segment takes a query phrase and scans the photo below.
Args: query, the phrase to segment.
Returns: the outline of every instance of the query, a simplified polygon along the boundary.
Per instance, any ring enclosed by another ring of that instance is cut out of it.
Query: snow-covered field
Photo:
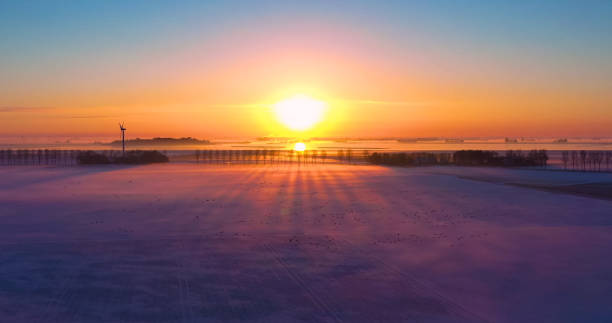
[[[369,166],[208,166],[170,164],[138,167],[68,167],[64,168],[0,167],[0,322],[231,322],[243,320],[265,322],[317,321],[376,322],[609,322],[612,317],[612,200],[527,188],[519,185],[556,186],[612,182],[612,175],[480,168],[439,167],[410,169]]]

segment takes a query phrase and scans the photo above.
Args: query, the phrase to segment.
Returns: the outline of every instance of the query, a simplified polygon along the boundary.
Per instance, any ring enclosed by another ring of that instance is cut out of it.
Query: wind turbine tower
[[[126,128],[125,128],[123,123],[119,123],[120,131],[121,129],[122,145],[122,152],[124,156],[125,154],[125,132]]]

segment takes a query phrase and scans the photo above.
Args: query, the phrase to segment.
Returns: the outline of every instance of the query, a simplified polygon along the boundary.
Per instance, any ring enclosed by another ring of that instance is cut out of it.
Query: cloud
[[[353,104],[374,105],[394,106],[411,107],[419,107],[430,106],[434,104],[432,102],[420,101],[396,101],[374,100],[343,100],[344,102]]]
[[[205,107],[214,108],[258,108],[270,106],[270,104],[264,104],[247,103],[243,104],[206,104]]]
[[[436,102],[420,101],[394,101],[378,100],[356,99],[341,99],[332,101],[340,102],[348,104],[365,105],[391,106],[404,107],[420,107],[433,106]],[[244,104],[206,104],[205,107],[212,108],[259,108],[272,106],[272,103],[267,104],[259,103],[246,103]]]
[[[51,113],[47,113],[34,115],[29,117],[45,118],[50,119],[95,119],[116,118],[121,116],[115,115],[93,114],[94,115],[80,114],[72,114],[68,112],[63,112],[59,109],[54,108],[50,107],[33,107],[11,106],[4,106],[0,108],[0,113],[18,113],[39,112],[43,112],[52,111]]]
[[[70,115],[72,116],[68,116],[65,118],[76,119],[95,119],[112,118],[116,118],[119,116],[109,115]]]
[[[50,107],[29,107],[9,106],[2,106],[4,107],[0,107],[0,113],[19,112],[40,111],[54,109]]]

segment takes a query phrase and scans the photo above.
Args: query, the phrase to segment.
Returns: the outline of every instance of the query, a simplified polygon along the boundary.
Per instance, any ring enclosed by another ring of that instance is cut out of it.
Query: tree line
[[[165,155],[155,150],[132,150],[124,153],[117,154],[113,154],[110,156],[94,151],[87,151],[79,152],[76,157],[78,164],[85,165],[108,164],[140,164],[163,163],[169,162],[169,158]]]
[[[408,153],[404,152],[394,153],[380,153],[376,152],[366,156],[366,160],[372,164],[402,166],[419,166],[442,165],[479,166],[494,166],[517,167],[535,166],[540,167],[546,167],[548,160],[548,153],[544,150],[533,150],[526,152],[515,150],[509,150],[503,155],[495,151],[475,150],[461,150],[453,153],[417,152]]]
[[[78,150],[54,150],[44,149],[34,150],[18,149],[16,150],[8,149],[6,150],[0,150],[0,165],[58,165],[65,166],[74,165],[77,163],[76,158],[79,152]]]
[[[375,152],[366,156],[366,160],[370,163],[380,165],[403,166],[419,166],[442,165],[448,165],[452,163],[452,154],[448,153],[417,152],[409,153],[404,152],[394,153],[383,153]]]
[[[194,152],[177,156],[172,160],[183,161],[188,161],[195,160],[196,163],[225,163],[230,164],[234,163],[241,164],[245,163],[262,164],[284,164],[288,163],[307,164],[344,163],[355,163],[364,161],[364,152],[356,152],[352,150],[339,150],[335,151],[327,150],[308,150],[304,151],[255,149],[256,150],[197,150]]]
[[[284,163],[311,164],[336,163],[356,163],[363,162],[368,152],[349,150],[308,150],[304,151],[284,150],[269,150],[265,149],[255,150],[228,150],[213,149],[209,150],[201,150],[165,151],[161,153],[176,162],[194,162],[200,164],[277,164]],[[142,159],[140,155],[143,151],[127,151],[125,156],[118,150],[103,150],[99,151],[83,150],[55,150],[46,149],[32,150],[20,149],[16,150],[9,149],[0,151],[0,165],[58,165],[65,166],[83,164],[129,163],[133,161]],[[133,152],[139,152],[137,157]]]
[[[480,150],[463,150],[452,153],[442,152],[377,152],[371,153],[365,150],[307,150],[302,152],[291,150],[270,150],[266,149],[252,150],[228,150],[211,149],[205,150],[163,151],[173,162],[192,162],[203,164],[285,164],[293,163],[302,164],[316,164],[339,163],[343,164],[368,163],[380,165],[405,166],[452,165],[471,166],[540,167],[547,166],[549,158],[546,150],[534,150],[528,151],[512,150],[503,152]],[[0,165],[50,165],[67,166],[88,163],[86,157],[92,158],[93,154],[83,155],[86,151],[80,150],[34,149],[5,149],[0,151]],[[561,152],[562,167],[567,170],[594,171],[612,171],[612,151],[582,151],[565,151]],[[122,153],[118,150],[103,150],[96,152],[98,160],[121,161]],[[80,161],[78,156],[84,156]]]
[[[0,150],[0,165],[42,165],[65,166],[71,166],[81,164],[88,164],[133,163],[145,163],[150,160],[159,161],[168,161],[163,155],[155,151],[128,151],[125,155],[119,150],[104,150],[100,151],[82,150],[39,149],[35,150],[17,149],[17,150],[8,149],[6,150]]]
[[[569,170],[593,171],[612,170],[611,166],[612,162],[612,151],[589,151],[581,150],[579,151],[563,151],[561,157],[564,169]]]

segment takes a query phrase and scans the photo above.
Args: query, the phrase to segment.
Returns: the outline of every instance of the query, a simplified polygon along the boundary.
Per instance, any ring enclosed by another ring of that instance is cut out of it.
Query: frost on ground
[[[611,175],[534,171],[445,167],[403,169],[368,166],[206,166],[172,164],[137,167],[84,167],[64,168],[0,167],[0,322],[230,322],[237,321],[280,322],[302,321],[391,322],[607,322],[612,314],[612,256],[612,201],[507,184],[567,185],[612,183]]]

